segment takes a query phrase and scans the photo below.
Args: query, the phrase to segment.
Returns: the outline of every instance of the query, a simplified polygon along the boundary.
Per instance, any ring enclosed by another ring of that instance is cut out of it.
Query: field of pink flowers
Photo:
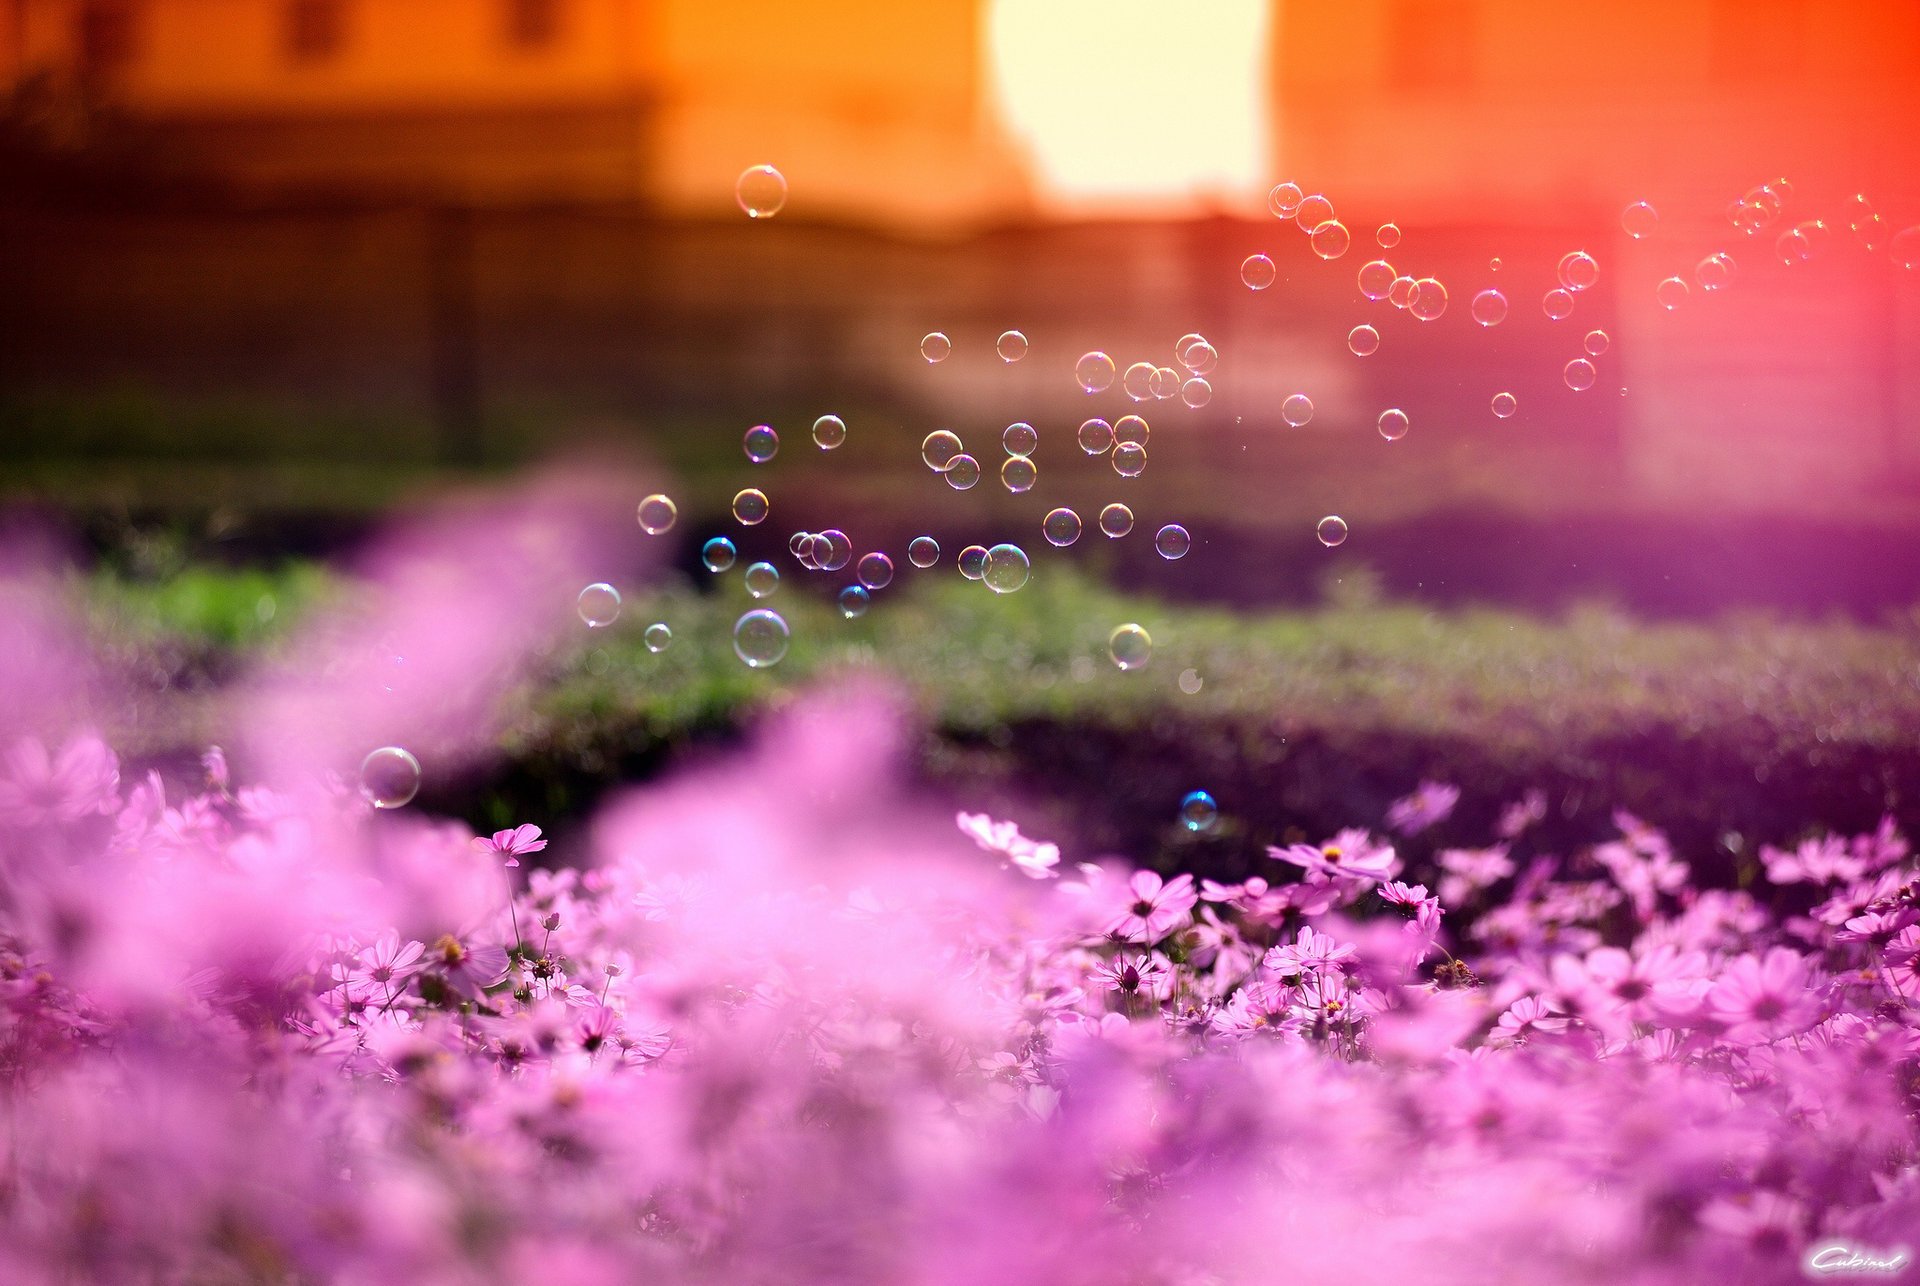
[[[496,834],[365,802],[351,773],[402,728],[428,771],[486,753],[501,693],[569,603],[594,542],[574,484],[415,522],[367,555],[371,598],[310,624],[292,654],[235,687],[225,741],[191,782],[127,771],[88,725],[112,701],[24,554],[12,560],[0,616],[0,1279],[9,1282],[1624,1282],[1799,1281],[1809,1262],[1878,1273],[1920,1233],[1915,1074],[1920,1064],[1920,874],[1894,828],[1762,852],[1766,878],[1744,889],[1701,888],[1651,819],[1617,816],[1618,837],[1582,852],[1535,847],[1538,798],[1518,799],[1480,849],[1437,849],[1421,837],[1453,800],[1441,783],[1320,842],[1270,850],[1258,876],[1227,886],[1061,849],[1001,818],[933,813],[902,781],[908,716],[883,686],[796,693],[743,750],[614,799],[562,851],[536,817]]]

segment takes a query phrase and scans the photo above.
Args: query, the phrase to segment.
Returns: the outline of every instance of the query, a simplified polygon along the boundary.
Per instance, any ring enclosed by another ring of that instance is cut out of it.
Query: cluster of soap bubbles
[[[1305,193],[1298,183],[1287,181],[1276,185],[1269,193],[1268,208],[1275,218],[1291,222],[1307,235],[1310,247],[1315,255],[1324,260],[1338,259],[1350,248],[1352,237],[1348,227],[1337,218],[1332,202],[1323,195]],[[1400,234],[1398,227],[1388,222],[1377,230],[1376,239],[1383,248],[1398,245]],[[1255,260],[1264,260],[1270,271],[1273,263],[1263,255],[1254,255],[1242,267],[1242,278],[1250,288],[1265,289],[1248,279],[1248,264],[1254,264],[1254,277],[1261,276],[1261,271]],[[1266,285],[1272,285],[1272,277],[1267,277]]]

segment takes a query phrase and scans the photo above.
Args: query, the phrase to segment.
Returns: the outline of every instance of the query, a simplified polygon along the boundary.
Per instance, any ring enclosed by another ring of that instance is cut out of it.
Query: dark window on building
[[[346,19],[344,0],[287,0],[285,11],[285,45],[288,58],[297,63],[310,63],[326,61],[339,55],[345,45]]]
[[[83,81],[92,84],[110,79],[125,70],[137,56],[137,14],[132,0],[89,0],[80,7],[77,17],[77,37],[79,73]]]
[[[1711,71],[1717,80],[1735,83],[1766,84],[1800,76],[1804,71],[1804,46],[1808,35],[1806,6],[1798,0],[1768,0],[1764,4],[1750,1],[1716,0],[1712,8],[1711,47]]]
[[[1475,6],[1462,0],[1391,0],[1386,10],[1386,73],[1388,90],[1427,95],[1463,91],[1473,84],[1476,34]]]
[[[509,45],[521,49],[537,49],[549,46],[557,40],[561,24],[561,0],[506,0],[506,34]]]

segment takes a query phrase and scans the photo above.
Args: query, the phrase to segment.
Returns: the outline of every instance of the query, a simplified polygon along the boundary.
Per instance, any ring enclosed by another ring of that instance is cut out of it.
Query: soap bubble
[[[988,551],[986,547],[979,545],[970,545],[962,550],[958,557],[958,567],[964,578],[971,580],[979,580],[982,576]]]
[[[1033,426],[1024,422],[1015,422],[1004,429],[1002,439],[1003,447],[1010,456],[1030,456],[1037,446],[1037,433]]]
[[[1305,195],[1298,184],[1288,181],[1277,184],[1269,193],[1268,204],[1270,210],[1277,218],[1288,219],[1293,217]]]
[[[1555,288],[1548,291],[1543,297],[1542,306],[1545,313],[1551,320],[1561,320],[1571,315],[1574,308],[1574,297],[1568,290]]]
[[[1181,387],[1181,397],[1184,404],[1193,409],[1198,409],[1208,404],[1212,395],[1212,387],[1206,379],[1196,376],[1185,381]]]
[[[1590,356],[1598,356],[1604,354],[1610,346],[1610,337],[1604,330],[1596,329],[1589,332],[1584,339],[1584,349]]]
[[[1103,352],[1092,351],[1083,355],[1076,364],[1076,379],[1084,391],[1090,394],[1101,392],[1112,386],[1115,375],[1115,367],[1111,358]]]
[[[820,569],[831,572],[840,570],[851,561],[853,550],[852,543],[845,533],[837,529],[828,529],[815,537],[813,553]]]
[[[758,561],[749,565],[744,574],[744,583],[750,596],[756,599],[761,599],[771,596],[778,588],[780,578],[777,570],[770,562]]]
[[[787,199],[788,186],[783,174],[772,166],[763,164],[750,167],[742,171],[736,181],[735,196],[740,208],[753,219],[770,218],[782,209]]]
[[[1859,245],[1869,251],[1879,251],[1886,243],[1886,226],[1884,221],[1864,194],[1855,194],[1846,202],[1849,227]]]
[[[677,518],[677,506],[670,498],[662,494],[653,494],[640,501],[637,512],[638,522],[643,531],[650,535],[659,535],[671,529]]]
[[[1150,425],[1139,415],[1130,414],[1121,417],[1114,422],[1113,428],[1115,443],[1123,445],[1131,444],[1146,445],[1150,435]]]
[[[1622,212],[1621,223],[1624,231],[1633,239],[1643,239],[1652,233],[1657,225],[1659,218],[1657,210],[1647,201],[1641,200],[1628,205]]]
[[[1563,286],[1570,291],[1578,293],[1594,286],[1600,271],[1597,261],[1586,251],[1572,251],[1563,256],[1557,265],[1557,276]]]
[[[1264,290],[1273,285],[1277,277],[1277,270],[1272,260],[1264,254],[1256,254],[1247,257],[1243,262],[1240,269],[1240,275],[1243,282],[1249,289],[1257,291]]]
[[[1672,276],[1659,282],[1655,290],[1656,298],[1662,307],[1669,311],[1673,310],[1686,300],[1690,292],[1687,282],[1678,276]]]
[[[422,768],[414,755],[401,747],[390,746],[377,749],[366,756],[360,767],[360,793],[376,809],[387,810],[405,806],[416,796],[421,782]]]
[[[845,441],[847,429],[844,421],[836,415],[829,414],[818,417],[812,428],[812,437],[818,447],[823,450],[831,450],[837,448]]]
[[[813,533],[795,532],[788,543],[790,551],[803,567],[809,570],[819,570],[818,562],[814,555],[816,538]]]
[[[1381,413],[1377,420],[1377,427],[1380,434],[1384,439],[1390,442],[1399,440],[1405,436],[1410,426],[1408,417],[1404,411],[1397,408],[1389,408]]]
[[[790,634],[787,622],[777,612],[767,609],[754,609],[738,618],[733,631],[733,648],[740,659],[751,668],[764,668],[777,663],[787,652]]]
[[[1776,252],[1784,263],[1790,266],[1810,260],[1814,253],[1814,242],[1802,225],[1783,231],[1776,240]]]
[[[1390,285],[1387,298],[1395,307],[1404,310],[1410,305],[1416,292],[1417,286],[1416,280],[1410,276],[1402,275],[1395,278]]]
[[[1401,231],[1395,223],[1389,222],[1381,225],[1376,231],[1376,239],[1379,245],[1383,248],[1391,249],[1398,245],[1402,237]]]
[[[732,512],[737,521],[746,526],[757,525],[766,519],[770,508],[769,501],[765,493],[758,489],[748,488],[737,493],[732,502]]]
[[[851,620],[864,615],[870,604],[870,594],[864,587],[857,585],[844,587],[837,596],[837,604],[843,618]]]
[[[1484,327],[1491,327],[1499,324],[1507,316],[1509,305],[1506,297],[1499,289],[1487,288],[1478,292],[1471,301],[1470,310],[1473,319]]]
[[[1173,397],[1180,391],[1182,379],[1179,373],[1171,367],[1158,367],[1149,381],[1149,390],[1156,399],[1167,399]]]
[[[1177,680],[1180,690],[1187,695],[1197,694],[1203,688],[1203,679],[1195,669],[1189,668],[1182,671]]]
[[[1204,374],[1203,361],[1209,361],[1213,355],[1212,349],[1203,336],[1196,333],[1188,333],[1176,342],[1174,349],[1176,359],[1181,365],[1194,372]],[[1201,348],[1206,350],[1205,355],[1200,352]]]
[[[882,552],[875,551],[861,557],[856,568],[856,575],[861,585],[871,590],[884,589],[894,577],[894,566],[890,557]]]
[[[1490,259],[1489,264],[1490,270],[1496,272],[1500,271],[1502,264],[1502,260],[1497,256]]]
[[[1031,460],[1024,456],[1011,456],[1003,464],[1000,471],[1003,484],[1008,491],[1015,494],[1020,494],[1032,489],[1037,479],[1037,468]]]
[[[923,439],[921,450],[923,462],[934,471],[943,472],[949,468],[953,460],[963,452],[963,445],[960,438],[951,431],[942,429],[931,432]]]
[[[647,626],[643,634],[643,640],[648,652],[657,654],[664,651],[672,642],[672,632],[669,626],[662,622],[656,622]]]
[[[1179,524],[1169,524],[1164,526],[1156,533],[1155,542],[1156,551],[1166,560],[1175,561],[1185,556],[1191,548],[1192,541],[1189,531]]]
[[[1089,455],[1100,455],[1111,449],[1114,443],[1113,428],[1105,419],[1091,418],[1082,423],[1077,433],[1077,439],[1083,451]]]
[[[756,464],[768,462],[776,455],[779,443],[776,431],[765,424],[752,427],[743,435],[743,450],[749,460]]]
[[[1889,250],[1892,260],[1896,266],[1910,271],[1920,267],[1920,224],[1903,229],[1892,236],[1889,242]]]
[[[730,569],[736,561],[737,551],[733,542],[728,537],[718,536],[707,541],[702,548],[702,563],[711,572],[719,573]]]
[[[1211,829],[1218,821],[1218,809],[1214,798],[1205,790],[1196,790],[1187,794],[1181,801],[1179,815],[1180,824],[1189,832],[1201,832]]]
[[[951,342],[946,334],[937,331],[926,334],[920,342],[919,350],[924,359],[930,364],[936,364],[946,359],[951,351]]]
[[[1150,383],[1157,368],[1151,362],[1135,362],[1127,368],[1122,377],[1122,389],[1126,396],[1136,402],[1146,401],[1152,398]]]
[[[1310,233],[1313,229],[1335,217],[1335,211],[1331,201],[1322,195],[1314,194],[1304,197],[1295,210],[1293,217],[1296,224],[1302,231]]]
[[[1114,471],[1122,477],[1136,477],[1145,470],[1147,455],[1145,447],[1139,444],[1120,444],[1115,447],[1111,458]]]
[[[1443,284],[1436,279],[1430,277],[1417,280],[1408,302],[1408,311],[1422,321],[1436,320],[1444,313],[1448,303],[1448,293]]]
[[[1350,246],[1351,236],[1347,227],[1336,219],[1330,219],[1314,227],[1309,237],[1311,250],[1323,260],[1331,260],[1342,256]]]
[[[943,473],[946,482],[953,490],[966,490],[972,488],[980,480],[981,468],[974,456],[962,453],[952,457]]]
[[[1019,361],[1027,354],[1030,346],[1026,336],[1018,330],[1009,330],[1004,332],[997,338],[995,346],[997,355],[1006,363],[1013,363]]]
[[[983,564],[981,580],[996,594],[1016,592],[1028,582],[1030,575],[1030,560],[1019,546],[1002,542],[989,550]]]
[[[1393,266],[1383,259],[1376,259],[1363,265],[1357,275],[1358,288],[1365,298],[1375,301],[1387,298],[1398,276]]]
[[[1321,544],[1329,548],[1340,545],[1347,539],[1348,527],[1345,521],[1338,516],[1330,515],[1321,519],[1316,528],[1316,534]]]
[[[1131,530],[1134,523],[1134,515],[1127,505],[1120,503],[1112,503],[1104,507],[1099,516],[1099,526],[1106,537],[1115,539],[1126,536]]]
[[[1147,630],[1137,623],[1127,623],[1116,627],[1110,634],[1108,642],[1108,653],[1114,664],[1123,670],[1131,671],[1145,667],[1151,660],[1152,640]]]
[[[1517,408],[1517,399],[1509,392],[1502,391],[1497,393],[1493,396],[1491,405],[1493,413],[1498,417],[1503,419],[1512,416]]]
[[[915,538],[910,542],[908,549],[909,560],[915,567],[923,569],[933,566],[938,560],[940,551],[937,541],[932,537],[923,535]]]
[[[1296,393],[1286,398],[1282,404],[1281,413],[1286,423],[1294,427],[1302,427],[1312,419],[1314,408],[1310,399],[1303,394]]]
[[[1593,385],[1596,375],[1595,366],[1586,358],[1576,358],[1566,364],[1563,376],[1566,386],[1575,391],[1585,391]]]
[[[1043,520],[1043,533],[1048,542],[1057,547],[1067,547],[1076,542],[1082,533],[1083,522],[1075,511],[1065,507],[1059,507],[1050,511]]]
[[[1378,350],[1380,339],[1378,331],[1370,325],[1363,324],[1353,328],[1348,335],[1348,347],[1355,355],[1363,357],[1371,355]]]
[[[599,628],[612,624],[620,614],[622,602],[620,593],[608,583],[593,583],[584,588],[577,597],[576,608],[581,619],[591,628]]]
[[[1732,279],[1736,270],[1734,262],[1726,252],[1718,252],[1705,257],[1696,265],[1695,278],[1702,289],[1711,292],[1724,288]]]

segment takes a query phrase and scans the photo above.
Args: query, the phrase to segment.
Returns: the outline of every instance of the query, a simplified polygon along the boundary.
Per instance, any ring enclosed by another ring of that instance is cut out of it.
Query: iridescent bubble
[[[1448,293],[1443,284],[1436,279],[1430,277],[1420,279],[1416,282],[1407,306],[1409,311],[1421,321],[1435,321],[1444,313],[1448,304]]]
[[[736,561],[737,551],[733,542],[728,537],[718,536],[707,540],[702,549],[702,563],[710,572],[719,573],[730,569]]]
[[[599,628],[612,624],[620,614],[622,602],[620,593],[608,583],[593,583],[581,590],[576,601],[576,609],[581,619],[591,628]]]
[[[1115,442],[1124,445],[1128,444],[1145,445],[1150,437],[1150,425],[1139,415],[1130,414],[1121,417],[1114,422],[1113,429]]]
[[[894,564],[886,553],[875,551],[861,557],[856,568],[856,575],[860,584],[871,590],[883,589],[890,584],[894,576]]]
[[[1643,239],[1654,231],[1659,220],[1658,212],[1648,201],[1640,200],[1626,206],[1621,215],[1621,225],[1628,236],[1636,240]]]
[[[1801,227],[1797,226],[1781,233],[1776,240],[1776,252],[1784,263],[1790,266],[1808,261],[1813,257],[1814,249],[1813,241]]]
[[[1015,422],[1004,429],[1002,439],[1003,447],[1010,456],[1030,456],[1037,447],[1037,433],[1033,426],[1024,422]]]
[[[749,565],[744,574],[743,580],[750,597],[761,599],[771,596],[779,587],[779,573],[772,563],[762,561],[758,561]]]
[[[1137,623],[1127,623],[1116,627],[1110,634],[1108,642],[1108,653],[1114,664],[1123,670],[1130,671],[1145,667],[1151,660],[1152,640],[1147,630]]]
[[[1586,352],[1592,356],[1598,356],[1604,354],[1610,346],[1610,337],[1604,330],[1596,329],[1589,332],[1585,337],[1583,344]]]
[[[1043,534],[1050,544],[1057,547],[1066,547],[1075,543],[1083,532],[1083,522],[1075,511],[1065,507],[1059,507],[1050,511],[1043,520]]]
[[[1156,533],[1155,542],[1156,551],[1166,560],[1174,561],[1183,557],[1189,552],[1192,542],[1190,534],[1185,527],[1178,524],[1169,524],[1164,526]]]
[[[1089,455],[1100,455],[1111,449],[1114,443],[1112,426],[1105,419],[1091,418],[1082,423],[1077,433],[1077,439],[1083,451]]]
[[[1357,275],[1358,288],[1364,297],[1372,301],[1378,301],[1388,297],[1398,276],[1393,266],[1383,259],[1376,259],[1363,265]]]
[[[1399,440],[1405,436],[1410,426],[1409,418],[1404,411],[1397,408],[1389,408],[1381,413],[1377,420],[1377,427],[1380,434],[1384,439],[1390,442]]]
[[[1028,353],[1030,345],[1027,337],[1019,330],[1009,330],[1004,332],[997,338],[995,346],[996,352],[1003,362],[1011,364],[1020,360]]]
[[[845,533],[837,529],[828,529],[815,537],[814,556],[821,570],[832,572],[842,569],[851,561],[853,554],[852,543]]]
[[[948,335],[937,331],[926,334],[919,343],[919,350],[924,359],[931,364],[936,364],[946,359],[950,354],[952,345]]]
[[[1563,373],[1564,381],[1569,388],[1577,392],[1586,390],[1592,386],[1596,377],[1596,369],[1590,361],[1584,358],[1577,358],[1567,363]]]
[[[1561,320],[1571,315],[1574,307],[1574,296],[1566,289],[1556,288],[1545,293],[1542,303],[1543,311],[1551,320]]]
[[[1893,235],[1889,242],[1889,250],[1893,263],[1900,268],[1910,271],[1920,267],[1920,224],[1905,228]]]
[[[1316,255],[1324,260],[1333,260],[1345,254],[1351,243],[1351,235],[1347,227],[1336,219],[1330,219],[1314,227],[1309,238],[1311,248]]]
[[[790,551],[807,570],[818,570],[818,563],[813,554],[816,538],[813,533],[795,532],[789,540]]]
[[[840,590],[836,600],[840,612],[844,619],[855,619],[865,614],[870,604],[870,595],[867,589],[857,584]]]
[[[1492,410],[1496,417],[1505,418],[1512,416],[1517,408],[1517,399],[1509,392],[1502,391],[1495,394],[1492,399]]]
[[[923,569],[931,567],[938,561],[940,550],[937,541],[929,536],[922,535],[915,538],[908,544],[908,558],[915,567]]]
[[[767,518],[770,508],[769,499],[760,489],[748,488],[737,493],[732,502],[732,511],[735,518],[743,525],[751,526],[757,525]]]
[[[1111,358],[1103,352],[1092,351],[1083,355],[1076,364],[1076,380],[1085,392],[1092,394],[1104,391],[1112,385],[1115,377],[1115,366]]]
[[[1257,291],[1264,290],[1272,286],[1277,278],[1277,270],[1272,260],[1264,254],[1257,253],[1246,258],[1241,265],[1240,272],[1241,280],[1249,289]]]
[[[1396,308],[1406,309],[1411,303],[1417,288],[1417,281],[1410,276],[1402,275],[1395,278],[1389,288],[1387,298]]]
[[[1281,414],[1287,424],[1294,427],[1301,427],[1311,421],[1314,410],[1313,403],[1306,395],[1297,393],[1287,397],[1282,404]]]
[[[1197,694],[1203,688],[1203,679],[1195,669],[1189,668],[1182,671],[1177,680],[1179,688],[1184,694],[1191,695]]]
[[[1346,540],[1348,533],[1348,526],[1341,517],[1330,515],[1320,520],[1316,528],[1316,536],[1323,545],[1330,548],[1338,546]]]
[[[1388,222],[1377,228],[1376,239],[1380,247],[1390,249],[1396,247],[1402,239],[1402,232],[1394,222]]]
[[[1597,261],[1588,253],[1582,250],[1570,252],[1562,257],[1557,267],[1557,277],[1567,290],[1577,293],[1586,290],[1596,283],[1600,270]]]
[[[783,175],[771,165],[757,165],[745,169],[737,178],[735,191],[737,204],[750,218],[759,219],[771,217],[782,209],[788,197],[788,185]]]
[[[1360,357],[1370,356],[1379,349],[1380,337],[1378,331],[1370,325],[1363,324],[1353,328],[1349,333],[1348,346],[1351,352]]]
[[[390,746],[377,749],[366,756],[360,767],[360,793],[376,809],[387,810],[405,806],[416,796],[421,782],[422,770],[416,757],[402,747]]]
[[[1185,381],[1181,387],[1181,400],[1190,408],[1197,409],[1207,405],[1212,395],[1212,387],[1208,381],[1203,378],[1196,376]]]
[[[766,425],[758,425],[747,430],[743,438],[743,450],[749,460],[756,464],[768,462],[776,455],[779,444],[778,436],[775,430]]]
[[[672,642],[672,630],[663,622],[656,622],[648,625],[643,634],[643,641],[648,651],[657,654],[664,651]]]
[[[1484,327],[1491,327],[1499,324],[1507,316],[1509,305],[1506,297],[1499,289],[1487,288],[1476,293],[1471,302],[1470,311],[1474,320]]]
[[[1732,257],[1725,252],[1718,252],[1705,257],[1696,265],[1695,278],[1702,289],[1711,292],[1724,288],[1731,280],[1736,269]]]
[[[1111,539],[1123,537],[1130,532],[1134,523],[1134,515],[1127,505],[1120,503],[1112,503],[1104,507],[1099,516],[1099,525],[1104,535]]]
[[[1025,493],[1033,487],[1037,479],[1037,468],[1030,458],[1023,456],[1011,456],[1003,463],[1000,473],[1003,484],[1008,491],[1015,494]]]
[[[790,631],[786,621],[777,612],[767,609],[754,609],[738,618],[733,631],[733,646],[737,656],[751,668],[763,668],[776,664],[788,651]]]
[[[1293,217],[1304,197],[1303,190],[1295,183],[1288,181],[1278,184],[1269,192],[1268,201],[1270,212],[1277,218],[1288,219]]]
[[[1016,592],[1028,582],[1030,575],[1030,560],[1019,546],[1009,543],[1002,543],[990,548],[983,563],[981,580],[996,594]]]
[[[677,506],[670,498],[662,494],[652,494],[643,499],[638,506],[637,515],[639,525],[648,535],[659,535],[671,529],[677,518]]]
[[[1180,361],[1195,375],[1203,376],[1210,373],[1218,363],[1218,351],[1204,339],[1196,343],[1188,345],[1180,354]]]
[[[981,468],[974,456],[962,453],[952,457],[943,473],[946,482],[953,490],[967,490],[976,485],[981,476]]]
[[[1301,230],[1310,233],[1313,229],[1335,217],[1335,211],[1331,201],[1322,195],[1314,194],[1304,197],[1295,210],[1293,217],[1296,224]]]
[[[963,445],[960,438],[951,431],[942,429],[931,432],[922,440],[921,453],[923,461],[929,468],[943,473],[949,468],[953,460],[963,452]]]
[[[1122,389],[1127,397],[1137,402],[1149,400],[1153,397],[1150,384],[1156,368],[1152,363],[1142,361],[1130,365],[1122,376]]]
[[[959,570],[963,577],[970,580],[979,580],[982,576],[988,551],[986,547],[979,545],[970,545],[962,550],[957,561]]]
[[[1687,282],[1678,276],[1672,276],[1661,281],[1655,288],[1656,299],[1662,307],[1669,311],[1676,309],[1686,300],[1690,292]]]
[[[1180,392],[1182,384],[1182,377],[1173,367],[1158,367],[1149,381],[1149,390],[1156,399],[1170,399]]]
[[[1143,472],[1146,465],[1147,453],[1145,447],[1139,444],[1122,444],[1116,446],[1111,457],[1113,470],[1122,477],[1136,477]]]
[[[823,450],[832,450],[843,444],[846,438],[847,430],[845,422],[838,416],[829,414],[817,418],[812,428],[812,437],[818,447]]]
[[[1177,362],[1190,370],[1194,367],[1190,358],[1193,345],[1206,343],[1204,337],[1197,333],[1191,332],[1182,336],[1176,343],[1174,347],[1174,352]]]
[[[1489,264],[1490,270],[1496,272],[1500,271],[1502,266],[1502,260],[1497,256],[1490,259]]]
[[[1196,790],[1187,794],[1181,801],[1179,815],[1180,824],[1189,832],[1203,832],[1211,829],[1218,821],[1218,808],[1213,796],[1204,790]]]
[[[1867,251],[1879,251],[1886,243],[1886,226],[1884,221],[1864,194],[1854,194],[1846,203],[1849,228],[1858,243]]]

